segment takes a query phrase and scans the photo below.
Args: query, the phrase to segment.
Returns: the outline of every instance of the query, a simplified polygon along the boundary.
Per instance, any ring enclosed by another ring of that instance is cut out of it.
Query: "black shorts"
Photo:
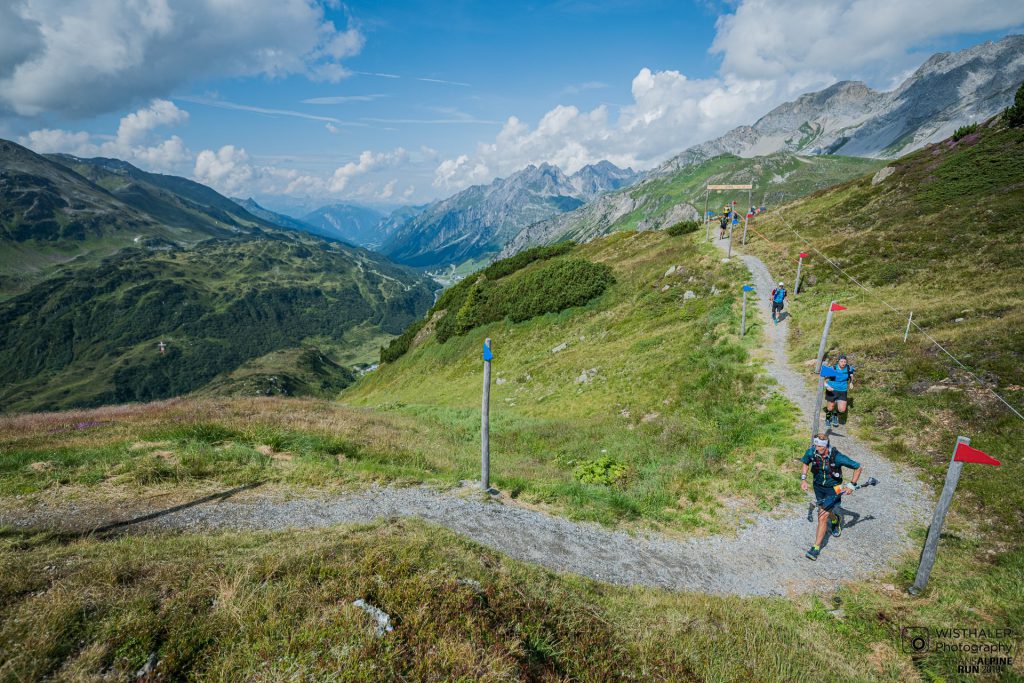
[[[829,402],[844,401],[848,401],[848,394],[847,390],[826,390],[826,400]]]
[[[830,511],[841,502],[841,496],[835,492],[833,488],[824,488],[814,485],[814,489],[817,505],[826,511]]]
[[[772,311],[782,311],[784,307],[784,302],[777,302],[773,301],[772,304]]]

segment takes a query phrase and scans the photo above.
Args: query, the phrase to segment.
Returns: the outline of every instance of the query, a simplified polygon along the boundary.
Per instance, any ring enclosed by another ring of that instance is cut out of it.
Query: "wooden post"
[[[743,298],[741,322],[741,337],[745,335],[746,326],[745,325],[747,306],[747,292],[753,290],[752,285],[743,285],[742,289],[743,293]]]
[[[748,189],[748,197],[747,208],[745,212],[744,228],[742,237],[741,244],[745,246],[747,237],[747,229],[752,207],[750,206],[752,191],[752,183],[751,185],[751,189]]]
[[[817,435],[819,428],[824,388],[824,378],[820,373],[827,341],[827,337],[832,323],[833,315],[833,307],[836,303],[834,300],[830,302],[825,324],[820,342],[815,368],[816,373],[819,375],[817,396],[814,410],[812,418],[812,438]]]
[[[484,363],[482,405],[481,428],[481,486],[486,491],[490,489],[489,478],[490,463],[489,442],[489,401],[491,370],[491,361],[493,357],[490,346],[492,339],[486,338],[484,344],[483,356]]]
[[[824,385],[824,378],[819,371],[818,386],[816,394],[816,399],[814,411],[814,416],[812,422],[811,439],[815,438],[819,432],[820,419],[823,401]]]
[[[907,325],[904,338],[904,344],[907,341],[912,321],[913,312],[911,311],[909,316]]]
[[[705,200],[704,218],[706,229],[706,240],[710,240],[710,225],[708,219],[708,206],[710,189],[706,189]]]
[[[822,363],[826,346],[828,334],[832,323],[833,315],[833,308],[836,303],[833,299],[829,305],[824,328],[820,342],[815,367],[815,371],[820,373]]]
[[[727,258],[731,258],[732,245],[733,227],[733,221],[730,221],[729,226],[729,242]],[[734,208],[733,210],[733,216],[734,214]]]
[[[918,595],[924,590],[935,562],[941,531],[945,517],[949,509],[964,463],[955,460],[957,448],[955,445],[948,470],[944,486],[931,523],[915,580],[909,591],[913,595]],[[970,445],[970,438],[958,436],[957,441],[957,446],[962,443],[966,445]]]
[[[798,266],[794,288],[794,298],[798,295],[801,277],[802,263],[803,259],[808,255],[804,252],[800,252],[798,259]]]

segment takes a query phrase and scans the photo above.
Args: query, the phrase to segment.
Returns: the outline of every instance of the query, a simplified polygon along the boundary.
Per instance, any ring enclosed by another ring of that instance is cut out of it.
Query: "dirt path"
[[[720,594],[779,595],[826,589],[841,581],[864,578],[887,570],[895,557],[911,548],[907,530],[926,521],[930,499],[916,477],[902,472],[852,437],[835,434],[832,441],[845,453],[864,464],[866,474],[881,479],[882,485],[856,493],[844,505],[846,532],[827,546],[818,562],[810,562],[802,555],[813,539],[814,523],[808,520],[808,504],[788,505],[769,516],[761,515],[735,535],[680,541],[655,536],[637,537],[587,524],[580,524],[523,508],[472,499],[426,488],[376,488],[355,494],[288,500],[251,491],[232,497],[217,497],[178,509],[138,508],[123,511],[119,528],[130,518],[132,529],[179,530],[311,528],[401,516],[415,516],[436,523],[515,558],[617,584],[647,585]],[[764,301],[753,301],[764,330],[770,357],[768,368],[782,392],[800,407],[806,420],[814,399],[803,378],[787,366],[785,345],[789,322],[772,325]],[[39,504],[31,510],[0,510],[0,526],[68,526],[58,520],[95,519],[96,512],[79,503]],[[771,292],[773,279],[764,264],[753,256],[741,256],[752,272],[758,293]],[[142,513],[151,513],[149,519],[137,519]]]

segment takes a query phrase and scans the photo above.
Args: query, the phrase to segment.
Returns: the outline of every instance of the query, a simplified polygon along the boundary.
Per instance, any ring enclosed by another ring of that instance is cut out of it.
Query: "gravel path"
[[[863,464],[867,476],[875,476],[883,483],[852,495],[844,505],[846,529],[842,537],[827,544],[819,561],[810,563],[802,555],[813,539],[815,524],[808,520],[808,504],[791,505],[775,511],[771,517],[761,515],[734,535],[679,541],[652,535],[639,537],[573,522],[516,506],[478,500],[426,488],[373,488],[356,494],[288,500],[250,490],[235,496],[212,496],[199,503],[168,510],[133,506],[118,518],[134,520],[110,526],[160,530],[267,529],[311,528],[411,515],[436,523],[517,559],[617,584],[641,585],[735,595],[783,595],[831,588],[841,581],[864,578],[888,570],[893,559],[911,546],[907,529],[926,522],[930,507],[929,496],[914,474],[901,471],[852,437],[834,434],[832,443]],[[788,322],[772,325],[766,304],[755,301],[754,306],[765,328],[770,358],[768,369],[783,393],[799,406],[807,418],[814,398],[803,378],[787,366],[785,345]],[[71,526],[66,520],[97,519],[86,503],[37,504],[32,510],[0,510],[0,526]],[[753,274],[758,293],[771,292],[773,280],[763,263],[751,256],[742,257]],[[152,513],[149,519],[138,519],[145,512]]]

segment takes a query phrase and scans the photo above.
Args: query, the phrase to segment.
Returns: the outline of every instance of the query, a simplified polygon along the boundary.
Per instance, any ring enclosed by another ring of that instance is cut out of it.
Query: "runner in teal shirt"
[[[805,554],[808,559],[816,560],[821,552],[821,546],[827,529],[835,537],[840,536],[842,531],[842,517],[833,511],[840,503],[839,489],[844,489],[844,496],[852,493],[863,470],[860,464],[830,445],[824,433],[820,433],[812,442],[812,447],[807,450],[802,458],[803,470],[801,477],[801,488],[806,491],[808,487],[807,480],[808,470],[810,470],[817,504],[819,508],[817,533],[814,546]],[[850,482],[843,485],[843,467],[854,470]]]

